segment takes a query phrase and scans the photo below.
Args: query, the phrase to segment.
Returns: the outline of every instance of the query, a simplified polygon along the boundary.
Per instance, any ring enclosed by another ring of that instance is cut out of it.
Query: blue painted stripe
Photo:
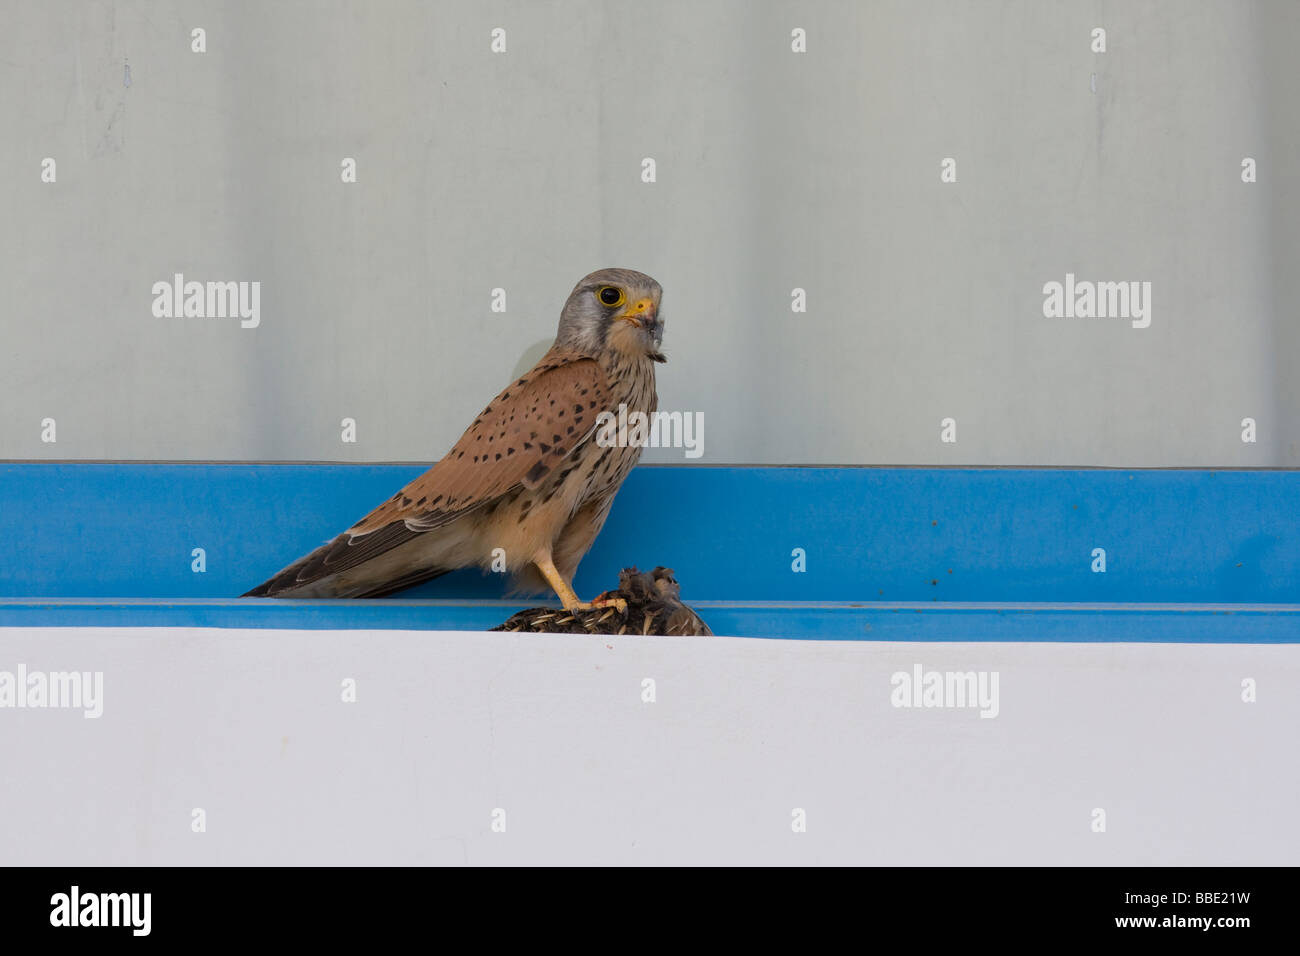
[[[859,606],[809,602],[804,604],[700,602],[694,606],[718,635],[790,639],[916,641],[1262,643],[1300,643],[1300,605],[1014,605],[942,603]],[[176,600],[11,599],[0,601],[0,626],[173,627],[218,627],[302,629],[485,630],[502,622],[524,605],[498,601],[282,601],[270,599]]]
[[[744,606],[717,609],[723,629],[754,634],[797,628],[790,609],[763,610],[757,603],[989,602],[1289,604],[1300,597],[1300,472],[957,468],[771,468],[670,466],[637,468],[622,489],[606,527],[580,570],[575,587],[588,596],[613,585],[620,567],[675,567],[689,603],[724,601]],[[344,528],[424,469],[409,465],[12,463],[0,465],[0,598],[221,599],[237,595]],[[472,571],[458,572],[390,600],[465,598],[480,602],[504,597],[503,578]],[[385,620],[385,627],[416,626],[426,610],[295,611],[252,612],[279,627],[317,615],[331,621]],[[1289,612],[1256,611],[1270,623],[1231,624],[1232,633],[1282,634],[1294,619]],[[857,626],[833,624],[840,610],[798,611],[841,635]],[[465,610],[441,626],[485,626],[499,619]],[[221,623],[244,613],[217,603],[191,612]],[[33,608],[8,602],[5,614],[30,620]],[[206,572],[191,571],[193,548],[205,549]],[[1095,548],[1106,549],[1106,573],[1092,571]],[[162,614],[154,607],[140,611],[102,609],[95,614]],[[794,549],[806,554],[806,572],[792,571]],[[1045,619],[1037,610],[1022,624],[1026,635]],[[1175,633],[1172,624],[1142,624],[1152,634]],[[997,636],[997,627],[973,624],[974,632]],[[983,621],[988,612],[971,612],[961,622]],[[59,621],[79,612],[60,604]],[[1063,621],[1086,620],[1072,610]]]

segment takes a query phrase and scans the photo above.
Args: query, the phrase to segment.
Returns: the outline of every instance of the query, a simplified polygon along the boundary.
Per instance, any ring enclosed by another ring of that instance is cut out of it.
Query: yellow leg
[[[570,585],[557,570],[550,557],[535,560],[537,567],[560,599],[566,610],[585,609],[585,605],[580,601]]]
[[[560,599],[565,609],[571,612],[575,610],[589,610],[596,607],[614,606],[621,613],[626,613],[627,603],[621,599],[611,599],[588,603],[580,601],[573,589],[556,568],[550,557],[534,560],[537,567]]]

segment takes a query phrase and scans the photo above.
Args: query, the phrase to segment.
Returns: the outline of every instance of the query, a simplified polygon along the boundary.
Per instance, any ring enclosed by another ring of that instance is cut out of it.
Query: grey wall
[[[0,0],[0,332],[0,458],[426,460],[438,458],[487,400],[551,338],[562,299],[582,274],[609,264],[644,269],[664,283],[669,363],[660,370],[661,407],[704,413],[705,462],[1300,466],[1300,328],[1298,132],[1300,5],[1292,2],[681,2],[85,3]],[[150,286],[178,271],[190,279],[261,281],[261,327],[241,330],[237,320],[155,319]],[[1042,286],[1069,271],[1083,279],[1152,282],[1152,321],[1044,319]],[[939,421],[957,419],[957,444],[939,443]],[[808,313],[791,314],[790,290],[807,289]],[[807,29],[808,53],[790,52],[791,28]],[[357,419],[358,443],[340,442],[341,418]],[[1090,52],[1092,27],[1107,29],[1108,53]],[[358,183],[340,182],[342,158],[357,158]],[[506,28],[508,53],[490,52],[490,30]],[[1257,419],[1259,442],[1242,444],[1239,422]],[[957,159],[957,183],[940,183],[940,160]],[[207,29],[207,53],[190,52],[191,28]],[[1258,161],[1259,182],[1240,182],[1244,156]],[[656,158],[658,182],[640,182],[640,161]],[[490,311],[492,288],[507,289],[508,312]],[[40,182],[45,156],[57,159],[57,183]],[[57,420],[57,444],[40,441],[44,418]],[[659,450],[648,460],[681,461],[681,451]]]

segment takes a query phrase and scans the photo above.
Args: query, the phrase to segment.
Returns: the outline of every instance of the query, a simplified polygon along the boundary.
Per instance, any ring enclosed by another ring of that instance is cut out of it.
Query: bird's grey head
[[[562,311],[556,341],[557,345],[595,355],[609,348],[664,361],[659,349],[663,333],[663,322],[659,312],[662,290],[660,284],[649,276],[633,270],[610,268],[591,273],[578,283],[569,296]]]

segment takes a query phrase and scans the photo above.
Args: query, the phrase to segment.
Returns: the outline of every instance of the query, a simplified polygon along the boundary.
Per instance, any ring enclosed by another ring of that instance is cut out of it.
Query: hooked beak
[[[638,328],[653,328],[658,325],[657,314],[657,308],[651,298],[647,297],[635,302],[628,307],[619,318],[628,322]]]
[[[652,298],[646,297],[631,304],[618,318],[643,331],[651,342],[650,357],[659,362],[665,362],[666,358],[658,351],[663,333],[663,325],[658,315],[658,309]]]
[[[647,297],[638,300],[630,305],[619,318],[639,329],[645,330],[657,344],[662,338],[662,324],[659,319],[657,306],[651,298]]]

